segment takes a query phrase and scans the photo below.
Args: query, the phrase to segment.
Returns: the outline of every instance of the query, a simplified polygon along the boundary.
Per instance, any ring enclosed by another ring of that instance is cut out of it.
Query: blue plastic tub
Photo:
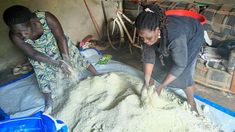
[[[68,128],[66,124],[62,121],[60,120],[56,120],[50,116],[41,112],[39,112],[31,116],[27,117],[18,118],[5,120],[4,121],[0,121],[0,132],[13,132],[17,131],[22,132],[68,132]]]

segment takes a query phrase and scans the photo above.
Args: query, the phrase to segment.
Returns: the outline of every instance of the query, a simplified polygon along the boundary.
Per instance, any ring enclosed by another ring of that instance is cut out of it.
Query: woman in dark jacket
[[[145,7],[144,11],[140,13],[136,19],[136,26],[139,35],[142,39],[144,43],[143,46],[144,80],[145,83],[143,88],[147,88],[150,84],[152,75],[160,84],[156,89],[157,93],[160,95],[161,91],[167,86],[169,86],[183,89],[187,96],[187,102],[191,105],[193,110],[197,111],[195,101],[193,96],[194,88],[194,83],[193,76],[196,62],[198,54],[202,45],[204,41],[204,35],[203,28],[199,21],[193,18],[189,17],[172,15],[170,16],[165,16],[161,9],[158,5],[149,5]]]

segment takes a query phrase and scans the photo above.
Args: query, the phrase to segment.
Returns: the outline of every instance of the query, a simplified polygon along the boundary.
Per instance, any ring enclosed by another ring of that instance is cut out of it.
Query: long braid
[[[167,35],[167,29],[166,27],[167,19],[164,13],[161,8],[157,5],[156,4],[152,4],[150,5],[144,6],[144,10],[147,10],[142,12],[141,12],[136,19],[135,24],[136,28],[139,30],[144,29],[148,29],[152,31],[154,31],[158,26],[161,32],[160,50],[160,51],[163,56],[168,56],[167,41],[168,36]]]

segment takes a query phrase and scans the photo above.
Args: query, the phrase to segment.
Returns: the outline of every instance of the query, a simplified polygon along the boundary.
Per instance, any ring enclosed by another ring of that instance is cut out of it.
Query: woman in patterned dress
[[[58,81],[61,85],[62,78],[58,79],[58,76],[61,75],[61,70],[63,73],[63,80],[67,80],[66,82],[71,82],[72,78],[68,78],[68,76],[71,76],[73,71],[77,72],[76,78],[81,75],[81,73],[87,69],[89,71],[94,75],[98,74],[93,66],[86,61],[80,53],[78,49],[74,46],[72,42],[64,33],[60,23],[54,15],[49,12],[32,12],[27,8],[23,6],[19,5],[15,5],[8,8],[4,11],[3,17],[4,21],[9,28],[9,36],[12,42],[22,50],[27,56],[34,69],[39,86],[40,90],[46,95],[46,103],[47,107],[52,105],[53,103],[59,96],[56,91],[58,90]]]

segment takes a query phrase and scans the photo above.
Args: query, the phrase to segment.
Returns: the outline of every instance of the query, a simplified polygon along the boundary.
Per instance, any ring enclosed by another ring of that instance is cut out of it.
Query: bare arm
[[[152,78],[151,77],[153,70],[155,62],[156,56],[154,48],[152,48],[152,47],[145,44],[143,46],[143,55],[142,57],[144,65],[143,64],[144,68],[143,66],[144,72],[144,85],[147,86],[152,85],[154,83]]]
[[[154,65],[154,64],[149,63],[145,63],[144,66],[144,77],[145,81],[144,79],[145,82],[144,82],[146,86],[149,86],[150,82],[153,69]]]
[[[67,40],[64,34],[64,32],[60,23],[56,17],[52,14],[50,12],[46,12],[46,19],[51,30],[56,39],[57,43],[58,46],[61,54],[64,60],[67,55],[67,57],[69,56],[69,52],[68,47]],[[97,72],[94,67],[90,64],[87,69],[93,74],[96,75],[97,73]]]
[[[15,34],[14,34],[10,32],[9,35],[10,38],[13,43],[14,44],[18,47],[29,57],[35,60],[40,62],[44,62],[49,64],[58,66],[60,64],[55,60],[54,60],[47,56],[33,49],[33,47],[29,44],[26,43]]]
[[[95,68],[94,68],[92,64],[90,64],[87,69],[89,71],[94,75],[97,75],[98,73]]]
[[[62,56],[63,55],[69,56],[68,46],[66,38],[64,34],[64,32],[60,23],[56,17],[52,14],[50,12],[46,12],[45,14],[48,25],[50,28],[53,34],[56,39],[58,47]]]
[[[168,74],[164,80],[161,85],[163,85],[165,87],[166,86],[176,79],[176,77],[174,75],[170,74]]]

